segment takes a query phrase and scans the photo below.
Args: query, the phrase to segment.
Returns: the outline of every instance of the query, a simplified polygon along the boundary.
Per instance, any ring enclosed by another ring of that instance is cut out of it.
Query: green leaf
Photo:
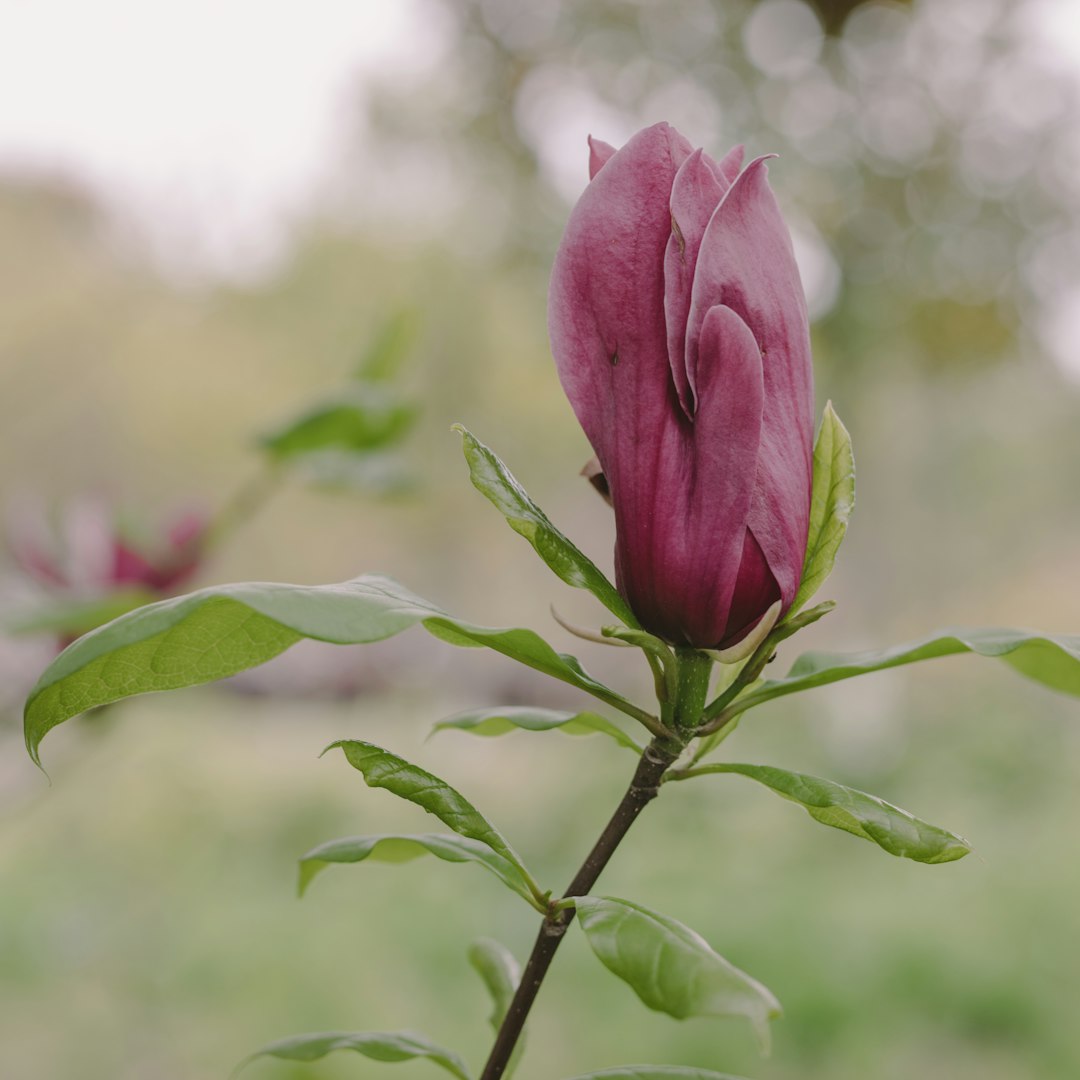
[[[514,956],[500,943],[492,939],[485,938],[477,941],[468,950],[468,961],[480,976],[493,1002],[493,1010],[489,1017],[489,1022],[497,1036],[511,1004],[521,978],[521,971]],[[525,1049],[525,1034],[523,1029],[519,1036],[503,1073],[504,1080],[509,1080],[516,1068]]]
[[[384,323],[372,343],[365,352],[354,374],[360,381],[381,382],[391,381],[399,374],[402,364],[414,346],[418,331],[417,313],[409,308],[393,313]]]
[[[417,416],[415,406],[387,388],[373,383],[354,383],[324,402],[307,411],[261,439],[262,445],[275,460],[284,461],[317,451],[344,450],[355,452],[371,452],[401,441]]]
[[[768,1021],[780,1015],[780,1006],[769,990],[716,953],[703,938],[684,924],[625,900],[586,896],[574,898],[577,913],[592,949],[608,969],[628,983],[647,1006],[679,1019],[708,1015],[717,1016],[742,1015],[749,1020],[764,1050],[768,1047]]]
[[[410,1032],[371,1032],[357,1033],[329,1032],[293,1036],[270,1044],[253,1054],[238,1066],[233,1075],[258,1058],[271,1057],[294,1062],[310,1062],[318,1060],[336,1050],[352,1050],[372,1060],[385,1063],[394,1063],[417,1059],[426,1059],[439,1066],[459,1080],[472,1080],[463,1061],[455,1054],[435,1044],[424,1036]]]
[[[94,631],[72,644],[45,670],[25,704],[24,725],[27,749],[36,763],[40,741],[49,730],[78,713],[136,694],[176,689],[221,679],[268,661],[304,637],[339,644],[367,643],[390,637],[418,623],[435,636],[456,645],[486,647],[587,692],[632,716],[648,715],[588,675],[573,656],[557,653],[532,630],[484,628],[454,618],[387,577],[367,575],[339,585],[310,586],[258,583],[217,586],[138,609]]]
[[[601,571],[563,534],[555,527],[494,452],[478,440],[463,425],[454,425],[463,437],[463,447],[473,485],[504,515],[510,527],[527,539],[550,569],[562,580],[573,587],[587,590],[621,621],[632,628],[641,628],[639,623],[622,597]]]
[[[558,730],[568,735],[588,735],[598,733],[606,735],[622,746],[640,754],[644,749],[620,728],[602,716],[590,711],[575,712],[529,707],[504,707],[463,711],[435,724],[432,733],[449,729],[459,730],[486,737],[499,736],[518,729],[534,732]]]
[[[440,778],[386,750],[373,744],[356,740],[342,740],[331,744],[326,751],[339,747],[351,765],[361,772],[368,786],[386,789],[401,798],[414,803],[435,816],[456,833],[485,845],[512,865],[520,874],[534,897],[542,903],[544,894],[509,843],[495,827],[460,793]]]
[[[710,1070],[684,1066],[629,1065],[605,1069],[576,1077],[572,1080],[740,1080],[740,1078]]]
[[[1080,696],[1080,635],[1046,635],[1024,630],[1000,628],[960,629],[936,631],[913,641],[881,650],[847,653],[810,652],[799,656],[785,677],[768,681],[735,703],[741,710],[778,697],[861,675],[937,657],[966,653],[1001,659],[1026,676],[1055,690]]]
[[[960,836],[916,818],[908,812],[877,797],[826,779],[766,766],[731,763],[718,763],[695,768],[682,774],[671,774],[676,780],[700,775],[730,773],[742,775],[757,781],[787,799],[802,805],[815,820],[872,842],[893,855],[928,864],[946,863],[962,858],[972,850],[970,844]]]
[[[850,436],[834,410],[831,403],[827,402],[813,452],[813,470],[808,542],[800,586],[788,614],[788,619],[809,600],[831,572],[839,547],[845,535],[855,496],[855,472]]]
[[[49,601],[15,616],[4,629],[11,634],[56,634],[64,637],[84,634],[109,621],[158,599],[158,595],[143,589],[134,588],[118,590],[100,597],[68,601]]]
[[[349,864],[369,860],[391,863],[409,862],[426,854],[454,863],[473,862],[485,867],[511,889],[532,904],[533,899],[526,882],[518,868],[503,856],[495,853],[487,844],[464,837],[441,834],[386,834],[340,838],[321,844],[304,855],[300,860],[299,893],[303,895],[310,883],[317,874],[332,864]]]
[[[489,938],[483,938],[472,944],[468,951],[468,962],[479,974],[492,1000],[493,1008],[489,1021],[494,1031],[498,1032],[510,1006],[521,977],[521,970],[512,953],[499,942]]]
[[[380,496],[394,496],[409,493],[417,488],[417,479],[403,458],[393,451],[367,452],[332,448],[295,454],[289,460],[290,467],[301,475],[313,486],[330,490],[357,491]]]

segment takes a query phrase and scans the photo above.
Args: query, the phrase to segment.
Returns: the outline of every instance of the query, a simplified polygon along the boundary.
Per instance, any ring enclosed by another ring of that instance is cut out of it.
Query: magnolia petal
[[[111,581],[117,584],[146,583],[156,583],[157,572],[155,568],[144,556],[119,539],[114,545],[112,570],[110,575]]]
[[[762,643],[775,625],[781,612],[782,600],[777,599],[762,616],[757,625],[740,641],[729,648],[709,651],[711,655],[722,664],[731,664],[740,662],[748,658]]]
[[[736,581],[728,616],[727,631],[721,646],[726,648],[741,640],[758,622],[762,612],[766,610],[776,601],[782,599],[782,595],[762,549],[752,529],[747,527],[741,560],[735,575]]]
[[[35,501],[17,500],[8,512],[5,523],[6,527],[4,539],[6,547],[21,571],[48,587],[68,585],[67,577],[57,553],[56,537],[49,524],[45,509]]]
[[[660,271],[670,231],[669,195],[675,174],[692,147],[667,124],[659,124],[641,131],[607,161],[575,206],[554,263],[549,293],[549,327],[552,349],[563,388],[598,458],[615,502],[622,502],[623,516],[631,520],[650,512],[657,444],[674,418],[670,405],[670,371],[663,314],[663,279]]]
[[[719,305],[708,314],[702,334],[702,366],[699,407],[692,423],[685,421],[667,430],[667,439],[659,448],[650,512],[639,519],[625,519],[617,491],[615,497],[618,534],[616,569],[619,586],[646,628],[670,641],[706,648],[716,647],[725,637],[737,568],[746,538],[745,522],[752,496],[763,404],[762,358],[747,325],[731,310]]]
[[[744,147],[741,143],[731,149],[717,164],[706,154],[706,161],[716,172],[726,191],[734,182],[741,172],[744,156]]]
[[[80,497],[71,501],[61,522],[62,538],[66,556],[66,576],[72,588],[89,592],[109,586],[114,566],[114,554],[113,549],[115,529],[112,513],[106,505],[91,497]]]
[[[691,352],[696,360],[697,341],[689,342],[686,333],[695,270],[702,238],[711,217],[723,196],[727,186],[719,181],[714,171],[717,167],[706,162],[704,152],[698,148],[685,160],[675,176],[670,195],[671,231],[664,258],[664,305],[669,363],[680,403],[686,416],[693,417],[695,405],[695,375]]]
[[[198,513],[191,512],[183,514],[170,525],[167,535],[169,544],[175,549],[182,550],[196,544],[206,530],[209,523],[204,515]]]
[[[764,357],[765,402],[754,500],[748,523],[777,583],[786,609],[796,593],[804,557],[809,515],[814,410],[810,346],[805,300],[788,232],[767,181],[766,158],[758,158],[741,173],[721,203],[708,226],[699,253],[687,337],[691,339],[713,305],[722,302],[739,314],[751,329]]]
[[[602,140],[597,139],[590,135],[588,137],[589,152],[589,172],[590,180],[594,179],[607,160],[616,153],[616,148]]]
[[[725,650],[750,636],[779,599],[782,613],[794,596],[803,560],[809,509],[813,409],[806,309],[788,235],[759,160],[740,173],[742,149],[738,146],[717,163],[663,123],[639,132],[620,150],[590,139],[590,183],[572,213],[553,268],[548,308],[552,348],[563,387],[597,456],[594,476],[605,478],[616,515],[616,583],[645,628],[669,641]]]

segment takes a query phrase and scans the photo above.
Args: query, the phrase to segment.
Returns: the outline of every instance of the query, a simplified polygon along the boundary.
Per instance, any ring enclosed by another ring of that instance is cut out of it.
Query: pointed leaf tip
[[[883,649],[848,653],[808,652],[798,657],[785,677],[767,681],[740,701],[746,707],[752,707],[774,698],[866,674],[929,659],[965,653],[1000,659],[1027,677],[1060,692],[1080,697],[1080,635],[1053,635],[1009,628],[958,628],[936,631],[916,640]]]
[[[359,863],[367,860],[389,863],[405,863],[429,854],[449,863],[473,862],[486,869],[531,905],[535,906],[529,887],[518,868],[511,862],[482,842],[458,835],[429,834],[387,834],[348,837],[329,841],[307,852],[300,860],[298,891],[302,897],[313,879],[330,865]]]
[[[251,1055],[237,1066],[232,1075],[236,1076],[251,1063],[262,1057],[271,1057],[293,1062],[310,1062],[318,1060],[337,1050],[350,1050],[379,1063],[395,1063],[417,1059],[426,1059],[439,1066],[458,1080],[472,1080],[467,1068],[458,1055],[437,1045],[425,1036],[412,1032],[332,1032],[297,1035],[270,1044]]]
[[[457,425],[463,437],[463,448],[473,485],[501,512],[512,529],[528,540],[539,556],[558,577],[570,586],[587,590],[621,621],[632,628],[639,629],[640,625],[619,592],[594,563],[557,529],[496,454],[461,425]]]
[[[682,775],[673,774],[673,779],[712,774],[738,774],[754,780],[786,799],[802,806],[815,821],[872,842],[889,854],[926,864],[940,864],[958,860],[970,853],[973,847],[963,837],[929,823],[878,797],[823,778],[766,766],[736,763],[717,763],[693,768]]]
[[[855,500],[855,467],[850,436],[829,400],[825,407],[814,447],[810,514],[806,554],[800,584],[787,617],[791,618],[814,594],[830,573],[846,531]]]
[[[368,786],[385,789],[433,814],[455,833],[484,845],[512,866],[525,884],[536,906],[542,903],[544,894],[518,855],[498,829],[483,816],[469,800],[439,777],[374,744],[356,740],[342,740],[337,744],[350,764],[361,773]]]

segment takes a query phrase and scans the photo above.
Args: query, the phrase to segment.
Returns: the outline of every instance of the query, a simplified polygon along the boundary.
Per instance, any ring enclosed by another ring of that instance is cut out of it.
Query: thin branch
[[[646,748],[628,788],[608,824],[568,887],[562,899],[588,894],[634,822],[645,807],[657,796],[661,780],[678,755],[679,748],[668,741],[656,739]],[[562,901],[554,902],[542,925],[518,987],[499,1031],[480,1080],[501,1080],[552,960],[575,914],[573,908],[560,906]]]

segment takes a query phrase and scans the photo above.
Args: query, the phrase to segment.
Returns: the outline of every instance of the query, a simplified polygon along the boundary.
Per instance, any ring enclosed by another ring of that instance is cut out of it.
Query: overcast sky
[[[418,41],[420,0],[39,0],[0,0],[0,169],[68,174],[92,185],[109,204],[145,232],[167,261],[177,241],[208,269],[240,270],[273,261],[287,235],[287,220],[302,207],[333,162],[348,101],[365,75],[422,64],[431,50],[431,34]]]

